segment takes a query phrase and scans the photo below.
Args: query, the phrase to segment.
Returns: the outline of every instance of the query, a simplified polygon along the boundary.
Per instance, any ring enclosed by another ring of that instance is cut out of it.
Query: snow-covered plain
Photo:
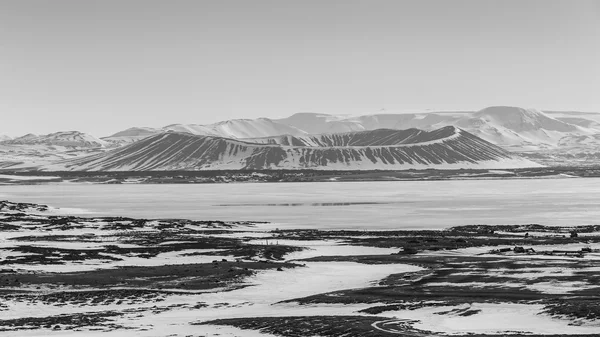
[[[13,180],[47,180],[60,179],[60,177],[58,176],[26,176],[14,175],[0,174],[0,179]]]
[[[171,293],[162,294],[160,302],[148,301],[141,303],[112,301],[100,304],[91,300],[73,306],[48,302],[35,303],[18,300],[5,301],[0,308],[4,319],[27,317],[41,318],[56,315],[116,311],[124,314],[110,318],[110,322],[122,328],[98,327],[90,326],[69,331],[51,328],[40,328],[33,331],[16,331],[14,336],[86,336],[100,334],[119,337],[129,332],[138,336],[186,336],[190,335],[211,336],[270,336],[259,331],[242,330],[231,327],[197,324],[217,319],[254,317],[345,316],[368,315],[359,311],[382,303],[326,304],[300,304],[292,300],[308,296],[342,290],[379,286],[377,282],[392,274],[419,272],[425,270],[420,266],[402,263],[386,264],[364,264],[353,262],[314,262],[300,261],[302,266],[280,270],[273,269],[261,271],[245,279],[242,287],[191,291],[164,288]],[[534,333],[559,333],[563,334],[592,333],[600,326],[592,321],[573,326],[572,320],[556,318],[541,313],[544,305],[517,303],[472,303],[468,304],[426,307],[413,310],[387,311],[378,314],[384,321],[414,320],[413,328],[449,334],[473,333],[500,334],[517,332]],[[123,260],[103,265],[99,263],[66,263],[62,265],[36,268],[15,264],[10,266],[17,270],[56,272],[70,272],[121,266],[155,266],[176,263],[206,263],[224,256],[187,256],[186,253],[209,253],[218,251],[197,249],[163,253],[150,259],[130,256]],[[320,256],[343,256],[388,255],[398,251],[397,247],[385,248],[348,246],[337,240],[284,240],[270,239],[271,244],[300,246],[306,249],[284,256],[289,261]],[[524,286],[517,277],[512,284],[497,284],[498,288],[525,287],[544,293],[557,294],[590,287],[586,282],[542,282]],[[76,249],[93,249],[109,243],[134,248],[138,245],[118,243],[117,232],[106,231],[100,241],[78,242],[32,241],[31,244],[41,247],[56,247]],[[545,267],[541,262],[538,267],[529,267],[527,272],[520,274],[521,280],[552,276],[572,276],[571,272],[560,267]],[[247,244],[266,244],[263,232],[252,230],[246,234],[238,229],[229,233],[218,233],[218,237],[231,237],[250,238]],[[455,286],[493,287],[494,283],[456,283],[430,282],[427,286],[451,288]],[[23,233],[4,233],[0,238],[0,252],[17,244],[12,239]],[[68,289],[61,285],[41,285],[27,290],[49,293]],[[450,255],[467,257],[480,252],[482,248],[455,251]],[[507,276],[504,269],[489,269],[489,276]],[[90,228],[61,231],[63,235],[84,232]],[[158,244],[164,246],[180,242],[172,239]],[[446,257],[448,252],[429,252],[435,256]],[[43,231],[27,231],[27,235],[44,235]],[[475,311],[473,315],[461,315],[465,310]],[[75,291],[98,290],[102,288],[83,288]],[[580,271],[595,271],[597,267],[588,267]],[[514,258],[506,255],[507,261]],[[0,254],[0,260],[6,258]]]
[[[5,307],[3,319],[26,317],[43,317],[62,314],[69,314],[110,310],[146,310],[143,315],[129,314],[116,318],[113,322],[135,330],[135,336],[161,336],[167,331],[173,336],[183,336],[194,333],[208,333],[208,336],[265,336],[257,332],[248,332],[233,328],[217,326],[198,326],[189,324],[216,319],[254,316],[349,315],[367,306],[366,304],[348,305],[300,305],[293,303],[277,303],[282,301],[322,293],[346,289],[367,287],[391,274],[422,270],[421,267],[403,264],[369,265],[350,262],[307,262],[302,266],[282,271],[270,270],[261,272],[245,280],[246,287],[224,292],[219,291],[173,294],[166,296],[159,306],[172,308],[164,312],[150,310],[158,304],[151,302],[140,304],[113,304],[100,306],[91,303],[70,307],[65,307],[40,303],[34,306],[23,302],[11,302],[3,303]],[[308,242],[307,248],[319,247],[308,254],[292,256],[295,258],[315,256],[328,252],[340,252],[348,256],[350,252],[337,242],[326,241]],[[152,259],[130,259],[110,266],[125,265],[160,265],[174,262],[185,263],[181,256],[167,253]],[[42,329],[31,332],[18,332],[20,336],[51,335],[49,336],[78,335],[77,331],[64,332],[47,329]],[[355,247],[354,254],[381,254],[390,250]],[[123,330],[110,330],[90,331],[86,329],[85,336],[101,332],[108,335],[123,335]],[[87,265],[72,265],[64,271],[89,270]],[[194,257],[195,261],[189,263],[200,263],[204,260],[217,257]],[[207,307],[189,309],[195,303],[203,303]],[[61,272],[55,265],[45,271]],[[291,241],[286,243],[302,244],[302,241]]]

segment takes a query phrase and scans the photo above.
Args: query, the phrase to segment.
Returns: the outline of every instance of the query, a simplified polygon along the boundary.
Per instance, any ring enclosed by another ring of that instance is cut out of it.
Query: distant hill
[[[287,118],[274,120],[278,123],[290,126],[298,129],[310,134],[335,133],[367,130],[361,124],[352,120],[346,119],[342,116],[338,116],[318,113],[297,113]]]
[[[16,169],[38,167],[44,167],[59,161],[72,158],[81,157],[96,153],[102,152],[108,149],[108,143],[90,135],[75,131],[69,131],[65,132],[60,132],[44,135],[38,135],[30,134],[17,138],[0,141],[0,169]]]
[[[251,138],[284,135],[290,135],[299,136],[307,133],[294,127],[278,123],[266,118],[259,118],[257,119],[235,119],[207,125],[189,124],[172,124],[159,129],[142,127],[134,127],[103,138],[103,140],[110,142],[124,144],[140,140],[153,135],[168,131],[182,132],[197,135],[231,138]]]
[[[9,145],[39,145],[56,146],[80,148],[92,148],[103,147],[107,145],[107,142],[85,133],[77,131],[64,131],[62,132],[58,132],[45,135],[40,135],[28,134],[24,136],[8,140],[3,141],[2,144]]]
[[[416,114],[380,114],[341,118],[334,116],[322,114],[300,113],[287,118],[276,120],[281,123],[290,125],[311,133],[323,133],[371,130],[383,128],[396,129],[416,128],[426,130],[431,130],[450,125],[455,126],[474,134],[494,144],[517,150],[555,147],[559,145],[560,139],[566,136],[600,133],[600,123],[581,117],[565,117],[561,119],[555,118],[539,110],[505,106],[487,107],[477,112],[436,112]]]
[[[474,134],[495,144],[504,146],[524,149],[529,148],[545,148],[557,146],[561,138],[573,135],[592,134],[598,131],[553,118],[538,110],[513,107],[490,107],[471,114],[466,115],[452,122],[452,124],[465,129]]]
[[[109,143],[124,144],[131,143],[161,132],[159,129],[152,128],[146,127],[134,127],[118,132],[108,137],[104,137],[101,139]]]

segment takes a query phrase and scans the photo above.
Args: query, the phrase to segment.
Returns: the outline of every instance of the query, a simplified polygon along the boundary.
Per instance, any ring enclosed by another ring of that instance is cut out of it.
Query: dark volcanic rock
[[[399,169],[409,168],[413,165],[431,167],[439,165],[464,163],[471,165],[489,161],[498,161],[498,167],[508,168],[502,161],[516,159],[512,154],[467,132],[451,126],[428,132],[414,129],[406,130],[389,130],[385,129],[324,136],[311,140],[305,140],[302,146],[256,143],[232,139],[208,136],[199,136],[186,133],[169,132],[152,136],[137,142],[109,152],[64,162],[65,170],[78,171],[110,171],[199,170],[224,169],[258,170],[265,169],[305,169],[330,167],[344,170]],[[529,167],[538,165],[522,160],[522,166]],[[292,144],[301,144],[300,140],[294,140]]]

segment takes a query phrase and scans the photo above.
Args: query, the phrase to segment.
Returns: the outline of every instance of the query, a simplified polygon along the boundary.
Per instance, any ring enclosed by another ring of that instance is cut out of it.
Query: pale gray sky
[[[46,133],[63,130],[81,130],[101,137],[132,126],[162,126],[173,123],[210,123],[231,118],[282,117],[303,111],[343,114],[371,113],[383,108],[394,112],[414,109],[475,110],[492,105],[512,105],[542,109],[600,111],[600,0],[390,0],[295,0],[184,1],[120,0],[1,0],[0,8],[0,134]]]

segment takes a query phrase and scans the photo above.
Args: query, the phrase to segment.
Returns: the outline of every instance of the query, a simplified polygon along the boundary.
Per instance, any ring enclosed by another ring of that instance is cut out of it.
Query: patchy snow
[[[62,131],[45,135],[41,135],[27,134],[27,135],[3,142],[4,144],[15,145],[38,145],[59,146],[68,147],[91,148],[103,147],[107,145],[107,142],[88,134],[77,131]]]
[[[249,278],[247,282],[254,285],[253,286],[220,294],[208,294],[202,299],[208,303],[216,303],[223,302],[234,303],[253,302],[255,307],[259,305],[269,305],[264,310],[273,314],[282,315],[277,308],[270,308],[272,304],[285,300],[346,289],[367,287],[391,274],[418,271],[424,269],[417,266],[402,264],[370,265],[352,262],[305,262],[306,266],[287,269],[283,272],[273,270],[263,271]]]
[[[539,313],[543,310],[543,305],[503,303],[474,303],[458,306],[436,307],[430,307],[413,310],[385,312],[382,315],[406,319],[420,320],[413,327],[420,329],[450,334],[464,334],[468,333],[483,334],[509,334],[513,333],[544,334],[554,335],[559,334],[596,334],[600,328],[599,323],[579,326],[569,325],[570,321],[554,318]],[[454,309],[477,310],[482,311],[470,316],[461,316],[457,314],[440,314]]]
[[[523,285],[516,283],[505,283],[483,282],[428,282],[426,286],[439,287],[460,287],[483,288],[522,288]]]
[[[45,264],[25,264],[13,263],[8,266],[14,269],[42,272],[50,272],[63,273],[94,270],[130,266],[158,266],[172,264],[185,264],[210,263],[215,260],[220,261],[224,259],[232,261],[237,258],[233,256],[223,255],[210,255],[210,253],[217,253],[220,249],[191,249],[172,252],[166,252],[150,258],[140,257],[133,255],[120,255],[105,253],[101,254],[108,257],[120,259],[120,261],[87,259],[84,261],[63,261],[63,264],[55,264],[51,265]],[[31,255],[11,252],[5,255],[18,256]],[[184,255],[198,253],[204,255]],[[0,254],[0,258],[4,257]]]
[[[516,280],[509,282],[498,283],[492,282],[433,282],[427,283],[427,286],[440,287],[459,287],[482,288],[515,288],[526,289],[547,294],[565,294],[571,292],[580,290],[597,288],[597,285],[593,285],[589,283],[581,281],[568,281],[554,280],[546,282],[540,282],[527,284],[523,282],[519,282],[519,279],[525,280],[534,278],[526,277],[530,275],[523,276],[523,278],[521,273],[512,275],[508,274],[500,274],[496,276],[513,277]],[[468,275],[464,273],[460,275]],[[543,275],[538,276],[543,278]],[[493,276],[493,274],[489,274],[488,275]]]
[[[30,330],[20,330],[17,335],[6,335],[8,336],[31,337],[44,337],[48,336],[57,337],[88,336],[114,337],[133,336],[147,337],[182,336],[187,336],[210,337],[214,336],[225,337],[280,337],[278,336],[254,330],[245,330],[229,326],[213,326],[209,325],[195,326],[164,322],[148,322],[148,326],[153,327],[151,330],[136,330],[128,332],[121,330],[114,330],[110,331],[100,328],[96,330],[70,331],[46,329]],[[158,325],[158,327],[154,327],[152,323]]]
[[[530,284],[526,286],[528,289],[548,294],[563,294],[575,291],[583,290],[593,288],[597,288],[597,285],[593,285],[589,283],[581,281],[574,281],[568,282],[557,280],[554,280],[546,282],[541,282]]]
[[[340,240],[294,240],[261,239],[257,240],[252,240],[247,243],[256,245],[261,244],[277,244],[282,245],[304,247],[304,250],[290,253],[285,256],[286,261],[306,259],[321,256],[343,256],[366,255],[387,255],[398,252],[400,248],[385,248],[362,246],[346,245]]]
[[[558,277],[573,276],[573,270],[567,268],[549,267],[527,267],[526,269],[517,271],[519,272],[514,274],[510,272],[515,272],[515,270],[503,268],[491,269],[486,270],[486,274],[490,276],[499,276],[512,278],[529,279],[534,279],[542,277]]]
[[[206,236],[224,238],[271,238],[277,234],[267,231],[261,231],[251,232],[235,230],[231,230],[227,233],[213,234],[207,235],[203,235]],[[283,240],[269,239],[271,243],[279,241],[283,242]],[[221,230],[220,228],[215,230]],[[187,227],[192,227],[191,225]],[[285,243],[288,244],[290,243]]]
[[[157,336],[167,331],[174,336],[182,336],[203,331],[204,326],[191,326],[189,322],[196,322],[226,318],[262,316],[266,317],[281,316],[344,315],[359,314],[355,311],[366,308],[367,304],[345,305],[299,305],[295,303],[277,303],[283,301],[328,292],[346,289],[367,287],[391,274],[423,270],[416,266],[399,264],[377,265],[369,265],[350,262],[337,263],[327,262],[311,262],[302,267],[287,269],[283,271],[269,270],[261,271],[246,280],[247,287],[225,292],[215,292],[176,294],[165,297],[165,301],[158,303],[150,302],[143,304],[109,304],[98,307],[90,303],[79,306],[69,306],[61,307],[43,304],[32,307],[26,304],[14,302],[7,303],[11,317],[35,316],[39,317],[58,314],[145,307],[180,305],[164,312],[144,311],[142,315],[136,314],[115,318],[115,323],[138,329],[150,329],[149,331],[135,330],[135,335],[144,336]],[[211,327],[205,331],[218,331],[238,333],[235,329]],[[203,302],[209,307],[192,309],[188,306]],[[240,336],[261,336],[244,330]],[[113,331],[113,335],[123,334],[123,330]],[[65,332],[53,332],[49,335],[58,335]]]
[[[420,254],[443,256],[465,256],[476,255],[502,257],[514,259],[546,259],[550,260],[565,259],[577,259],[600,260],[600,253],[597,252],[600,250],[600,243],[570,243],[568,244],[542,245],[523,246],[526,248],[533,248],[536,252],[549,251],[581,251],[582,248],[588,248],[592,249],[593,253],[587,253],[582,257],[567,256],[563,253],[557,252],[552,255],[516,254],[509,252],[501,255],[495,254],[490,254],[491,251],[503,248],[511,248],[515,247],[508,245],[492,246],[472,247],[441,251],[428,251]]]
[[[79,215],[92,214],[95,213],[91,211],[86,209],[78,208],[73,208],[63,207],[59,208],[49,207],[47,211],[43,212],[44,213],[51,213],[54,215]]]
[[[370,265],[348,262],[344,263],[312,262],[303,267],[286,269],[282,272],[273,270],[263,271],[250,278],[247,282],[253,286],[222,293],[208,293],[200,295],[199,300],[210,305],[207,307],[194,310],[173,310],[154,315],[148,314],[142,319],[134,319],[135,325],[149,324],[160,331],[159,325],[165,325],[173,329],[190,329],[187,325],[191,321],[206,321],[216,319],[244,317],[263,317],[329,315],[342,315],[357,314],[356,311],[365,308],[366,304],[348,305],[298,305],[294,303],[276,303],[281,301],[345,289],[366,287],[390,274],[422,270],[420,267],[408,265]],[[130,324],[132,320],[127,320],[123,323]],[[201,329],[202,325],[195,328]]]

